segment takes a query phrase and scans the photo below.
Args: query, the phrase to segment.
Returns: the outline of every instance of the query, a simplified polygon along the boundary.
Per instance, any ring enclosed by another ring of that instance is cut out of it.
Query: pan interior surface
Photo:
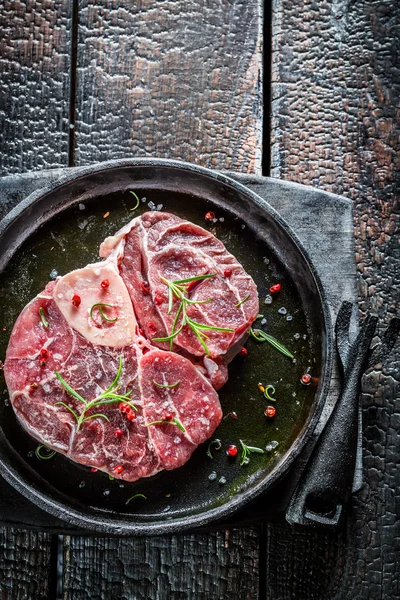
[[[282,466],[309,425],[321,389],[326,359],[323,308],[313,276],[304,258],[289,235],[262,207],[242,198],[225,183],[204,183],[201,176],[194,186],[192,174],[182,187],[177,173],[166,172],[164,177],[155,169],[143,169],[130,180],[127,172],[101,174],[98,186],[94,185],[96,178],[72,183],[48,193],[44,201],[37,201],[40,217],[35,217],[35,205],[29,218],[36,220],[31,232],[9,259],[0,277],[0,300],[2,307],[0,334],[0,358],[4,359],[12,327],[24,306],[43,289],[50,279],[91,262],[97,262],[99,245],[106,236],[114,233],[131,219],[148,210],[164,210],[192,221],[213,232],[237,258],[254,279],[259,290],[261,319],[256,324],[272,335],[292,352],[294,360],[286,357],[267,343],[260,344],[250,338],[246,345],[248,355],[236,357],[229,366],[229,381],[219,392],[224,419],[212,438],[221,440],[222,449],[211,448],[212,459],[207,454],[208,442],[200,446],[184,467],[132,483],[126,483],[72,462],[58,454],[50,460],[40,461],[34,453],[38,443],[27,434],[18,423],[9,402],[3,374],[0,383],[2,394],[0,414],[3,437],[0,451],[44,493],[76,510],[83,508],[95,517],[115,518],[135,523],[162,522],[204,514],[228,503],[262,482],[267,483]],[[262,448],[265,454],[251,453],[248,464],[241,465],[241,440],[248,446]],[[266,400],[258,384],[275,386],[274,401]],[[267,404],[276,407],[276,416],[270,420],[263,415]],[[226,450],[233,443],[240,450],[236,458],[228,457]],[[271,296],[268,289],[275,283],[281,283],[281,293]],[[300,378],[306,371],[312,375],[311,385],[304,386]],[[141,200],[139,208],[132,213],[136,201],[129,191],[134,190]],[[22,230],[22,213],[16,220],[16,232]],[[216,213],[213,221],[204,220],[208,210]],[[43,206],[54,206],[58,210],[46,211]]]

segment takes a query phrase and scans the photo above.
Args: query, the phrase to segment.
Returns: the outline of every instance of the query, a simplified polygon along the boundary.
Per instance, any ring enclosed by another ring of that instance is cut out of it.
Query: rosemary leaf
[[[262,343],[266,341],[275,348],[283,354],[288,357],[292,359],[294,358],[293,354],[284,346],[277,340],[272,336],[261,330],[257,329],[250,328],[249,333],[257,342]]]
[[[42,323],[45,328],[49,328],[49,323],[46,319],[45,313],[43,307],[40,307],[39,310],[40,318]]]
[[[56,370],[54,372],[57,378],[64,388],[73,396],[77,399],[79,400],[86,405],[87,403],[82,396],[71,387]]]
[[[63,405],[75,418],[78,422],[79,418],[77,414],[76,414],[74,410],[65,403],[61,401],[58,402],[54,404],[57,405]]]
[[[272,394],[275,394],[275,388],[272,384],[268,384],[265,388],[264,393],[265,397],[269,400],[275,402],[276,402],[276,398],[270,396],[269,391],[270,389]]]
[[[147,500],[147,498],[144,494],[138,493],[136,493],[128,499],[125,503],[127,505],[133,500],[138,499],[136,498],[141,498]]]
[[[155,425],[164,425],[164,424],[177,426],[181,431],[185,432],[186,430],[182,423],[175,417],[174,416],[173,420],[159,420],[146,424],[146,428],[147,427]]]
[[[47,446],[43,444],[37,447],[35,451],[36,457],[41,460],[48,460],[52,458],[52,457],[56,455],[56,452],[52,450]],[[43,451],[47,452],[45,453],[47,454],[43,454]]]
[[[103,303],[96,303],[91,307],[90,312],[90,318],[93,318],[92,314],[93,314],[94,309],[98,307],[102,319],[108,322],[114,322],[118,320],[117,316],[113,319],[108,318],[104,313],[103,308],[103,307],[114,308],[116,308],[114,306],[109,304]]]
[[[134,207],[130,209],[131,212],[136,210],[139,206],[140,202],[139,198],[135,192],[134,191],[130,191],[130,192],[134,197],[136,199],[136,203]]]
[[[260,448],[249,446],[248,446],[241,440],[239,440],[242,448],[240,466],[242,466],[249,463],[249,454],[253,453],[264,454],[264,450]]]
[[[249,294],[239,302],[233,306],[238,307],[239,307],[244,303],[250,298],[250,294]]]
[[[208,445],[208,447],[206,453],[209,458],[213,459],[212,453],[211,452],[213,446],[216,451],[217,451],[221,449],[222,445],[221,440],[217,439],[213,439]]]
[[[108,422],[110,422],[110,419],[105,415],[101,413],[97,413],[99,414],[94,414],[84,418],[83,421],[84,422],[89,420],[93,418],[99,417],[103,418]]]
[[[215,274],[207,274],[205,275],[192,277],[190,278],[180,280],[176,280],[171,283],[176,284],[178,285],[181,284],[190,283],[194,281],[198,281],[214,277],[217,275]]]
[[[106,395],[114,389],[118,382],[122,373],[123,365],[122,357],[120,355],[119,360],[119,364],[118,368],[117,373],[114,380],[107,390],[104,391],[102,395]]]
[[[172,384],[160,384],[153,380],[153,384],[157,386],[157,387],[170,389],[173,388],[177,387],[180,383],[180,381],[178,381]]]

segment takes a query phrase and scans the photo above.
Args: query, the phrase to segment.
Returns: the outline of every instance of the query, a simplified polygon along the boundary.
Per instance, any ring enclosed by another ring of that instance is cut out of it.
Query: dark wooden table
[[[357,253],[360,317],[371,307],[379,314],[383,326],[400,306],[400,260],[398,247],[399,133],[399,100],[400,96],[399,33],[400,3],[394,0],[274,0],[272,7],[257,0],[79,0],[0,0],[0,132],[0,175],[47,168],[80,165],[117,157],[156,156],[184,159],[214,168],[270,175],[346,195],[354,200],[354,224]],[[344,526],[334,531],[293,528],[282,521],[216,532],[144,539],[110,539],[35,533],[16,528],[0,530],[0,598],[9,600],[152,599],[335,600],[400,599],[399,566],[400,524],[398,502],[400,443],[400,358],[398,345],[387,362],[363,379],[364,486],[349,508]]]

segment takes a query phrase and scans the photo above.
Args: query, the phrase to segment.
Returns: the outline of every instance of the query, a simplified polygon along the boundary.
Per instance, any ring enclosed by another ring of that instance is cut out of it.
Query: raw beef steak
[[[174,469],[184,464],[198,445],[210,437],[221,420],[222,414],[218,397],[208,380],[184,357],[152,347],[144,338],[138,337],[129,345],[118,347],[95,344],[76,331],[63,316],[53,298],[60,285],[53,282],[21,312],[12,333],[5,365],[5,372],[11,403],[20,422],[33,437],[76,462],[102,470],[114,476],[130,481],[155,474],[162,469]],[[112,384],[121,363],[122,367],[117,395],[124,395],[130,390],[129,399],[138,411],[129,411],[136,417],[130,420],[129,413],[120,411],[120,402],[98,405],[86,411],[85,416],[105,415],[83,421],[78,431],[76,418],[71,411],[79,416],[85,408],[82,402],[66,390],[56,376],[55,370],[86,402],[96,398]],[[49,326],[44,328],[40,316],[39,308],[42,308]],[[185,430],[184,432],[172,422],[175,417]],[[165,420],[162,424],[148,425],[158,420]],[[172,388],[158,386],[178,383]]]
[[[46,286],[45,290],[25,307],[14,326],[7,351],[4,371],[12,405],[21,424],[34,438],[76,462],[102,470],[113,476],[132,481],[152,475],[163,469],[174,469],[184,464],[198,446],[212,435],[223,416],[216,390],[227,380],[227,364],[239,349],[258,311],[258,296],[255,284],[243,268],[215,237],[198,226],[166,213],[146,213],[130,223],[114,237],[106,239],[101,248],[103,261],[71,272]]]
[[[259,312],[259,303],[256,285],[240,264],[216,237],[202,228],[171,214],[159,212],[148,212],[130,222],[114,236],[107,238],[101,246],[100,253],[102,257],[117,256],[120,272],[130,295],[138,322],[146,337],[161,348],[170,348],[170,342],[157,341],[168,336],[174,331],[174,323],[180,304],[179,298],[173,295],[173,307],[169,303],[169,288],[167,283],[207,276],[203,279],[190,282],[186,287],[186,295],[191,303],[187,305],[186,313],[190,321],[201,325],[197,332],[204,335],[202,343],[194,328],[186,324],[173,340],[171,348],[203,364],[217,390],[226,381],[227,373],[223,365],[228,363],[241,348],[249,328]],[[182,313],[178,316],[175,331],[179,329],[182,319]]]

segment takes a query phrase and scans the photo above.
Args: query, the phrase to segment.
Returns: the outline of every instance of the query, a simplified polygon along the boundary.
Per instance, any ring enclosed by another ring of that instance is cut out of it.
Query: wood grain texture
[[[28,532],[17,529],[0,528],[0,600],[49,600],[51,587],[51,535]]]
[[[360,315],[371,309],[382,318],[379,332],[400,307],[400,258],[398,249],[400,154],[399,138],[400,78],[399,58],[400,43],[396,28],[400,15],[400,3],[389,0],[340,0],[333,2],[310,0],[275,0],[273,14],[272,175],[347,195],[354,200],[354,216],[358,269]],[[334,599],[358,600],[389,598],[393,600],[400,598],[399,564],[400,521],[396,495],[400,481],[399,468],[400,353],[398,344],[388,360],[363,378],[362,399],[364,422],[364,487],[355,500],[347,522],[346,565]],[[309,537],[299,533],[292,538],[293,550],[298,555],[308,547],[313,533]],[[289,554],[280,564],[281,577],[289,568]],[[320,583],[316,575],[308,584],[310,590]],[[318,597],[322,600],[333,597],[322,589]],[[278,549],[272,542],[269,549],[273,554]],[[317,543],[313,555],[319,555]],[[320,553],[324,551],[326,544],[321,544]]]
[[[202,534],[130,540],[81,538],[77,537],[66,538],[64,569],[64,600],[111,600],[117,598],[121,600],[157,600],[161,599],[182,600],[207,600],[213,599],[258,600],[259,542],[258,528],[247,528],[208,534]]]
[[[325,530],[320,528],[311,531],[305,528],[289,526],[285,521],[280,523],[270,523],[267,527],[267,550],[266,554],[267,592],[267,597],[276,600],[329,600],[338,586],[343,573],[344,565],[344,534],[342,530],[336,531]]]
[[[58,0],[16,1],[0,0],[0,175],[68,164],[69,84],[70,8],[68,0]],[[47,534],[0,528],[0,599],[5,600],[48,599],[51,582],[51,536]]]
[[[221,169],[226,168],[238,171],[260,173],[262,125],[261,53],[262,29],[261,0],[222,0],[218,3],[207,0],[142,0],[134,3],[129,0],[82,0],[79,5],[76,142],[76,164],[81,165],[108,159],[132,156],[152,156],[182,159]]]
[[[68,165],[69,109],[71,4],[68,0],[0,0],[0,175],[17,172]]]

